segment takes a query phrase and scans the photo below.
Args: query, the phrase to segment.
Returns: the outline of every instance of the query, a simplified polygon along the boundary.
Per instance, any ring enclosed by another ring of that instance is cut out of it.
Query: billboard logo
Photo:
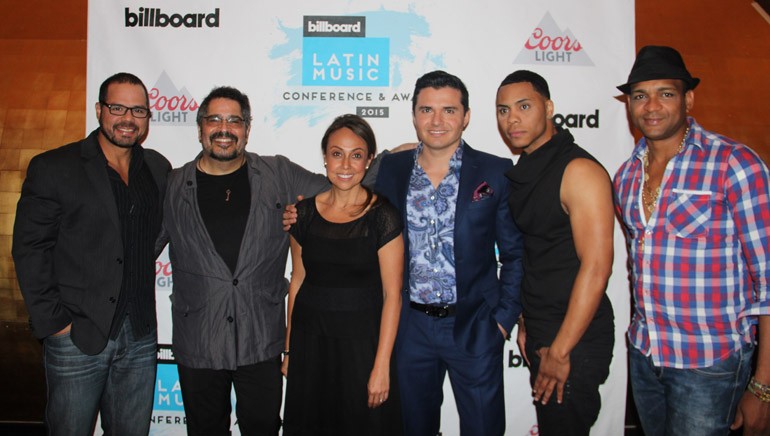
[[[507,366],[510,368],[518,368],[522,366],[528,367],[526,362],[521,355],[517,354],[512,350],[509,350],[508,361]]]
[[[366,31],[366,16],[303,16],[303,37],[365,37]]]
[[[219,27],[219,8],[215,8],[214,12],[207,14],[203,13],[171,14],[162,13],[160,8],[148,8],[140,7],[137,12],[131,12],[128,6],[125,10],[125,27],[166,27],[170,26],[176,28],[182,27],[191,28],[202,28],[204,25],[210,28]]]
[[[554,114],[553,119],[553,123],[561,127],[568,128],[599,128],[599,109],[596,109],[593,114]]]
[[[157,344],[157,357],[158,363],[175,363],[175,361],[172,346],[169,344]]]
[[[546,14],[539,24],[533,31],[525,43],[523,48],[514,61],[519,64],[567,64],[573,66],[593,66],[593,63],[584,50],[581,44],[569,29],[561,30],[550,14]]]
[[[191,126],[196,124],[195,117],[199,105],[191,95],[185,88],[178,89],[166,72],[164,70],[154,85],[148,90],[150,102],[150,108],[152,112],[152,120],[153,125],[182,125]]]
[[[390,56],[390,38],[365,38],[366,19],[362,16],[304,16],[303,33],[302,86],[371,86],[384,87],[389,86]]]

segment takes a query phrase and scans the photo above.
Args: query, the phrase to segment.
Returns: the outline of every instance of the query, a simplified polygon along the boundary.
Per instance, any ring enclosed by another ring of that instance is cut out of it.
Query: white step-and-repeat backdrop
[[[570,129],[578,143],[593,153],[612,175],[630,152],[633,140],[616,85],[624,82],[634,58],[634,0],[482,0],[473,2],[465,0],[330,0],[322,2],[225,0],[90,1],[88,21],[87,125],[89,131],[98,125],[93,109],[100,82],[117,71],[128,71],[141,77],[149,89],[153,118],[145,146],[162,152],[177,167],[192,159],[200,149],[195,122],[197,105],[214,86],[235,86],[250,96],[254,120],[247,149],[265,155],[282,154],[311,170],[322,172],[320,139],[327,125],[340,113],[357,113],[368,118],[383,149],[416,140],[411,120],[411,98],[415,80],[426,72],[441,68],[460,77],[469,88],[472,119],[464,137],[476,148],[503,156],[511,156],[496,130],[495,94],[498,83],[511,71],[530,68],[548,79],[556,109],[555,121]],[[171,266],[165,252],[156,263],[160,351],[152,434],[185,434],[184,410],[171,348],[170,294],[172,286]],[[623,433],[626,393],[626,361],[624,331],[628,323],[629,303],[624,244],[619,230],[615,233],[616,262],[608,290],[616,315],[616,346],[609,380],[601,387],[603,408],[593,433],[599,435],[619,435]],[[528,371],[513,340],[506,345],[504,355],[508,435],[537,435],[537,426],[528,383]],[[456,407],[447,382],[441,430],[445,436],[459,435]],[[238,435],[237,424],[233,418],[233,432]]]

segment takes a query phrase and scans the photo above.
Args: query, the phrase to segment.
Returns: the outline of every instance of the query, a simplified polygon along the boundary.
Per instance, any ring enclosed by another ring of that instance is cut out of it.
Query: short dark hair
[[[135,75],[127,72],[119,72],[109,77],[100,85],[98,98],[100,103],[107,103],[106,100],[109,86],[113,84],[127,84],[138,85],[143,88],[146,99],[146,104],[149,109],[149,98],[147,89],[143,82]]]
[[[241,112],[241,116],[244,120],[246,127],[249,127],[251,122],[251,109],[248,96],[237,89],[233,87],[226,86],[222,86],[213,89],[204,99],[200,105],[197,112],[196,121],[199,127],[202,125],[203,118],[208,115],[208,108],[212,100],[222,98],[235,101],[240,104]]]
[[[550,100],[550,93],[548,83],[543,77],[538,74],[528,70],[518,70],[505,77],[497,89],[510,84],[521,83],[530,83],[534,89],[534,90],[547,99]]]
[[[321,147],[324,154],[327,152],[329,137],[335,132],[343,128],[348,128],[365,142],[367,146],[367,156],[372,158],[376,153],[377,147],[374,133],[368,122],[360,116],[352,114],[345,114],[335,118],[324,134],[321,141]]]
[[[412,99],[412,108],[413,114],[416,106],[418,96],[422,89],[430,87],[436,89],[447,87],[455,89],[461,92],[461,103],[465,112],[469,111],[469,96],[467,88],[459,78],[444,71],[438,70],[425,74],[416,81]]]

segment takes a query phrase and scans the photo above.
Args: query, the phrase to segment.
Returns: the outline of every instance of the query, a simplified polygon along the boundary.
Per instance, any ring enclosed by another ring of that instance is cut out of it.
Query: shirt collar
[[[696,121],[693,117],[687,117],[687,121],[689,130],[682,149],[685,150],[691,145],[696,147],[702,150],[703,148],[701,141],[696,141],[695,138],[700,138],[703,134],[703,129]],[[642,137],[638,142],[634,150],[633,154],[636,158],[641,160],[648,147],[646,138]]]
[[[449,167],[452,172],[456,175],[458,175],[462,164],[462,159],[465,142],[461,138],[460,144],[455,151],[450,159]],[[416,151],[414,155],[414,166],[417,167],[418,165],[418,159],[422,151],[424,146],[422,142],[419,142],[416,148]]]

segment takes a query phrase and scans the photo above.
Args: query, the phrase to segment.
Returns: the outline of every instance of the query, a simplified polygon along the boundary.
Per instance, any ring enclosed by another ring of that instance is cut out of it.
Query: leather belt
[[[443,318],[450,316],[454,316],[456,311],[456,305],[445,305],[441,306],[437,305],[430,305],[418,303],[410,301],[409,305],[413,309],[417,310],[427,315],[432,317]]]

